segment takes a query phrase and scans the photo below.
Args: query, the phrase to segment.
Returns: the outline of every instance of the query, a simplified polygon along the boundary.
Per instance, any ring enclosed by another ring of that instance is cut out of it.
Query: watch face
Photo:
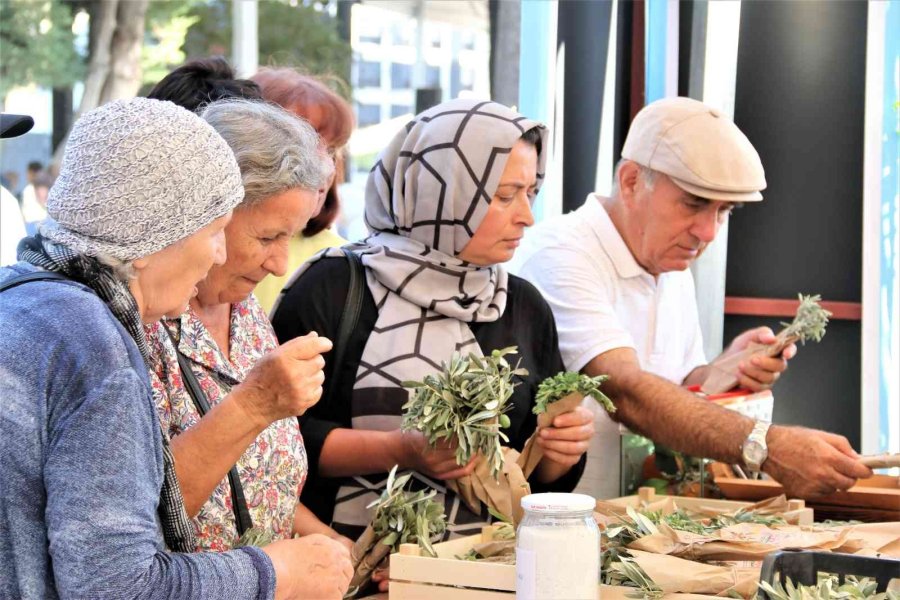
[[[767,451],[762,445],[757,442],[751,440],[746,443],[743,454],[746,462],[759,465],[766,459]]]

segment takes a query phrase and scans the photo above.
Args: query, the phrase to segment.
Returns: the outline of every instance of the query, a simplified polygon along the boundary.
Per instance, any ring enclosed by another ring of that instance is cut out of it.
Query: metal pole
[[[258,0],[233,0],[233,9],[232,16],[233,20],[232,59],[238,77],[251,77],[258,69],[259,54],[258,39]]]

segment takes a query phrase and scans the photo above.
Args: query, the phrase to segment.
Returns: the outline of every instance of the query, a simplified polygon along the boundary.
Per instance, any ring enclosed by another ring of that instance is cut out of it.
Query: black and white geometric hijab
[[[457,258],[485,217],[513,146],[528,129],[540,129],[543,149],[547,148],[547,127],[495,102],[460,99],[443,103],[416,116],[382,151],[367,180],[365,216],[371,236],[352,247],[366,268],[367,283],[379,311],[377,321],[364,348],[351,403],[353,428],[386,431],[400,428],[402,405],[408,400],[408,391],[400,386],[403,380],[417,380],[440,369],[441,362],[449,360],[454,351],[482,353],[468,324],[495,321],[503,315],[507,300],[507,272],[501,265],[476,266]],[[335,520],[365,525],[369,517],[359,511],[374,497],[373,493],[360,495],[343,488],[335,512]],[[542,182],[546,158],[546,150],[538,156],[537,186]],[[340,252],[332,249],[319,256],[336,256]]]

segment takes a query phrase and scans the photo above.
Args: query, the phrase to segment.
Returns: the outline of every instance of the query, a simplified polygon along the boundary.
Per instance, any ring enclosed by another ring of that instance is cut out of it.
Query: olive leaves
[[[616,409],[611,400],[600,390],[601,384],[607,380],[609,376],[603,375],[592,377],[576,372],[563,372],[542,381],[538,388],[535,399],[535,405],[531,411],[535,414],[541,414],[547,411],[548,405],[561,399],[570,394],[576,393],[585,397],[589,396],[593,398],[610,413],[615,412]]]
[[[510,407],[508,402],[516,385],[512,378],[527,376],[528,370],[510,365],[505,356],[516,353],[516,346],[493,351],[490,356],[462,355],[455,352],[448,363],[442,363],[442,372],[426,376],[423,381],[406,381],[403,386],[412,389],[411,398],[403,407],[405,412],[402,425],[403,431],[418,430],[424,434],[432,446],[441,441],[457,442],[456,463],[464,466],[476,454],[481,453],[489,463],[492,475],[496,480],[503,468],[504,458],[500,441],[507,442],[509,438],[500,430],[510,425],[509,417],[505,413]]]
[[[430,538],[445,531],[446,523],[443,506],[431,499],[437,494],[435,490],[412,492],[403,490],[412,475],[409,473],[396,477],[397,466],[395,465],[389,474],[386,487],[379,498],[368,505],[366,509],[375,507],[374,517],[371,524],[376,538],[394,551],[403,543],[417,543],[429,556],[436,556]]]

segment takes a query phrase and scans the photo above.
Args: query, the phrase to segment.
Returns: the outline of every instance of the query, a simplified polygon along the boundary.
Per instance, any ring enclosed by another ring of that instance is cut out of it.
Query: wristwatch
[[[761,469],[763,464],[767,458],[768,450],[766,440],[767,433],[771,424],[767,422],[757,420],[753,429],[742,445],[742,454],[743,462],[754,478]]]

